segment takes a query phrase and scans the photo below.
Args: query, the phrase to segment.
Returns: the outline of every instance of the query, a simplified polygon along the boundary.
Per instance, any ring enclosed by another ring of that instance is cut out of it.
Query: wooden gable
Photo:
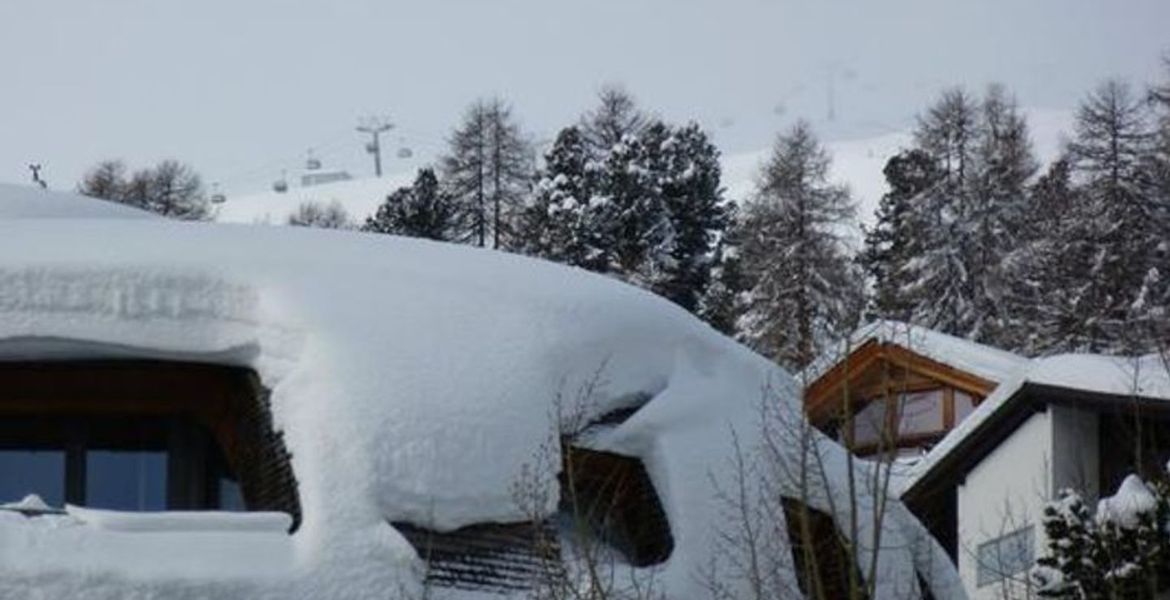
[[[806,387],[804,396],[805,410],[813,425],[824,430],[831,428],[846,416],[855,414],[869,404],[878,400],[889,401],[907,394],[937,390],[943,403],[943,422],[939,431],[929,435],[899,437],[899,446],[915,446],[932,441],[953,427],[956,422],[954,399],[957,391],[967,395],[976,405],[996,387],[997,383],[935,360],[894,343],[869,340],[849,354]]]

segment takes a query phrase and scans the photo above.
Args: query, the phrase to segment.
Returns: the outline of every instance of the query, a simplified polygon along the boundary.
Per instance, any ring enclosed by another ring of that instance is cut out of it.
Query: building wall
[[[1070,487],[1078,489],[1089,498],[1096,498],[1098,491],[1099,454],[1098,418],[1095,413],[1062,406],[1049,406],[1045,412],[1034,414],[973,469],[958,488],[959,571],[971,599],[1001,599],[1005,597],[1027,597],[1026,572],[994,583],[979,585],[978,558],[981,546],[1008,534],[1030,528],[1032,558],[1043,556],[1047,542],[1042,525],[1043,507],[1059,490]]]
[[[958,488],[958,559],[960,575],[972,600],[1020,596],[1025,577],[1018,577],[1019,581],[1005,580],[998,584],[978,585],[978,554],[980,545],[1031,525],[1036,546],[1043,546],[1043,532],[1040,526],[1043,505],[1048,499],[1051,488],[1050,467],[1053,455],[1052,412],[1041,412],[1033,415],[974,468]]]

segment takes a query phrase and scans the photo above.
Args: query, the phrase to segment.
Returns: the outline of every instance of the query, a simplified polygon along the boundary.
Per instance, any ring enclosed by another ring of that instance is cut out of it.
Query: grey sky
[[[512,101],[525,126],[539,138],[550,136],[591,104],[595,90],[605,81],[623,81],[645,106],[670,119],[696,118],[709,126],[726,153],[760,148],[797,116],[809,117],[827,138],[862,136],[902,127],[942,87],[960,82],[976,90],[992,79],[1008,83],[1026,106],[1070,107],[1101,78],[1120,75],[1140,85],[1160,75],[1159,56],[1170,49],[1170,3],[1165,0],[731,0],[702,2],[686,0],[315,1],[177,0],[5,0],[0,8],[0,54],[4,62],[0,108],[0,181],[28,181],[27,162],[40,161],[53,188],[71,188],[85,168],[103,157],[121,157],[135,165],[168,157],[183,159],[232,193],[265,188],[282,168],[298,169],[308,147],[315,147],[327,163],[365,175],[373,169],[352,126],[365,113],[390,114],[400,126],[389,138],[391,154],[400,142],[417,151],[413,161],[388,160],[390,171],[402,170],[433,155],[465,106],[477,96],[499,94]],[[827,86],[835,79],[837,120],[827,123]]]

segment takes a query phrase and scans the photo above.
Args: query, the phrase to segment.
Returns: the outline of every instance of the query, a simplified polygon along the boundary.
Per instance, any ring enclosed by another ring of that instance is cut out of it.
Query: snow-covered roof
[[[146,219],[157,218],[153,214],[121,204],[79,196],[75,194],[44,190],[39,188],[0,183],[0,219],[42,219],[61,218],[82,219],[105,218],[134,219]]]
[[[745,449],[758,445],[759,403],[768,389],[788,414],[800,415],[799,390],[790,375],[660,298],[605,277],[533,259],[470,247],[380,235],[298,228],[188,223],[154,219],[0,219],[0,360],[122,358],[185,359],[251,368],[269,390],[274,423],[283,433],[298,483],[303,520],[292,536],[263,527],[231,532],[230,517],[179,520],[201,532],[166,530],[165,523],[75,511],[32,519],[0,510],[0,596],[91,597],[366,598],[417,583],[417,554],[390,522],[407,522],[442,531],[474,523],[526,520],[512,495],[516,478],[550,436],[555,402],[597,382],[589,415],[598,416],[642,394],[650,399],[631,418],[590,443],[642,460],[662,500],[674,537],[674,552],[657,572],[656,586],[672,598],[698,597],[703,591],[696,570],[718,559],[714,537],[727,522],[715,485],[725,485],[736,436]],[[909,538],[925,530],[895,501],[883,540],[876,597],[894,597],[916,585],[908,564],[930,562]],[[845,485],[846,451],[822,439],[831,485]],[[0,215],[11,197],[22,203],[27,191],[0,188]],[[958,576],[943,568],[938,585],[958,589]],[[125,531],[129,526],[151,529],[149,535]],[[940,565],[941,550],[928,543]]]
[[[1151,400],[1170,400],[1170,366],[1165,357],[1155,354],[1139,357],[1124,357],[1088,354],[1065,354],[1033,359],[1027,362],[1024,368],[1001,382],[992,393],[906,473],[901,482],[903,492],[912,489],[961,446],[974,438],[987,422],[1006,411],[1013,410],[1018,391],[1031,384],[1116,397],[1130,397]]]
[[[923,327],[895,321],[879,320],[860,327],[844,342],[837,347],[830,349],[801,372],[798,378],[807,383],[814,382],[840,362],[844,356],[869,342],[891,343],[935,361],[995,383],[1007,380],[1029,364],[1028,359],[1007,351],[942,333]]]

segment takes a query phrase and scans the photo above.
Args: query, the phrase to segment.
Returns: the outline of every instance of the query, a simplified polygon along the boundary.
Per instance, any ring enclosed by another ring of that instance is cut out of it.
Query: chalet
[[[1000,383],[1026,364],[1026,359],[1004,351],[919,327],[890,321],[879,321],[863,327],[853,334],[843,349],[826,354],[803,372],[805,410],[812,424],[863,456],[914,457],[925,452],[968,416]]]
[[[1033,561],[1044,553],[1047,541],[1040,521],[1045,504],[1066,488],[1076,489],[1090,501],[1112,493],[1130,472],[1146,476],[1163,473],[1170,455],[1170,364],[1161,357],[1128,358],[1092,355],[1067,355],[1030,359],[910,325],[882,322],[860,329],[838,362],[826,357],[806,371],[805,405],[810,421],[867,456],[902,457],[895,465],[893,482],[903,501],[941,543],[957,567],[969,598],[1024,597]],[[840,430],[852,427],[851,437]]]
[[[546,578],[573,571],[585,542],[600,548],[616,582],[649,577],[666,598],[697,598],[709,594],[695,567],[732,568],[720,539],[735,526],[718,494],[738,481],[725,469],[738,447],[761,446],[757,412],[761,390],[777,382],[777,402],[799,418],[797,390],[790,375],[659,297],[603,277],[524,257],[449,244],[353,232],[175,222],[79,196],[0,185],[0,597],[338,599],[425,597],[438,587],[445,598],[526,597]],[[870,572],[841,549],[849,528],[830,495],[854,477],[843,446],[827,444],[827,467],[815,486],[782,494],[762,541],[785,568],[769,574],[791,594],[813,593],[797,572],[812,559],[825,573],[871,576],[875,599],[905,597],[907,590],[949,598],[962,595],[957,575],[934,542],[910,547],[925,531],[895,497],[880,498],[899,517],[881,523],[882,544]],[[720,582],[735,597],[744,581],[730,575]]]

